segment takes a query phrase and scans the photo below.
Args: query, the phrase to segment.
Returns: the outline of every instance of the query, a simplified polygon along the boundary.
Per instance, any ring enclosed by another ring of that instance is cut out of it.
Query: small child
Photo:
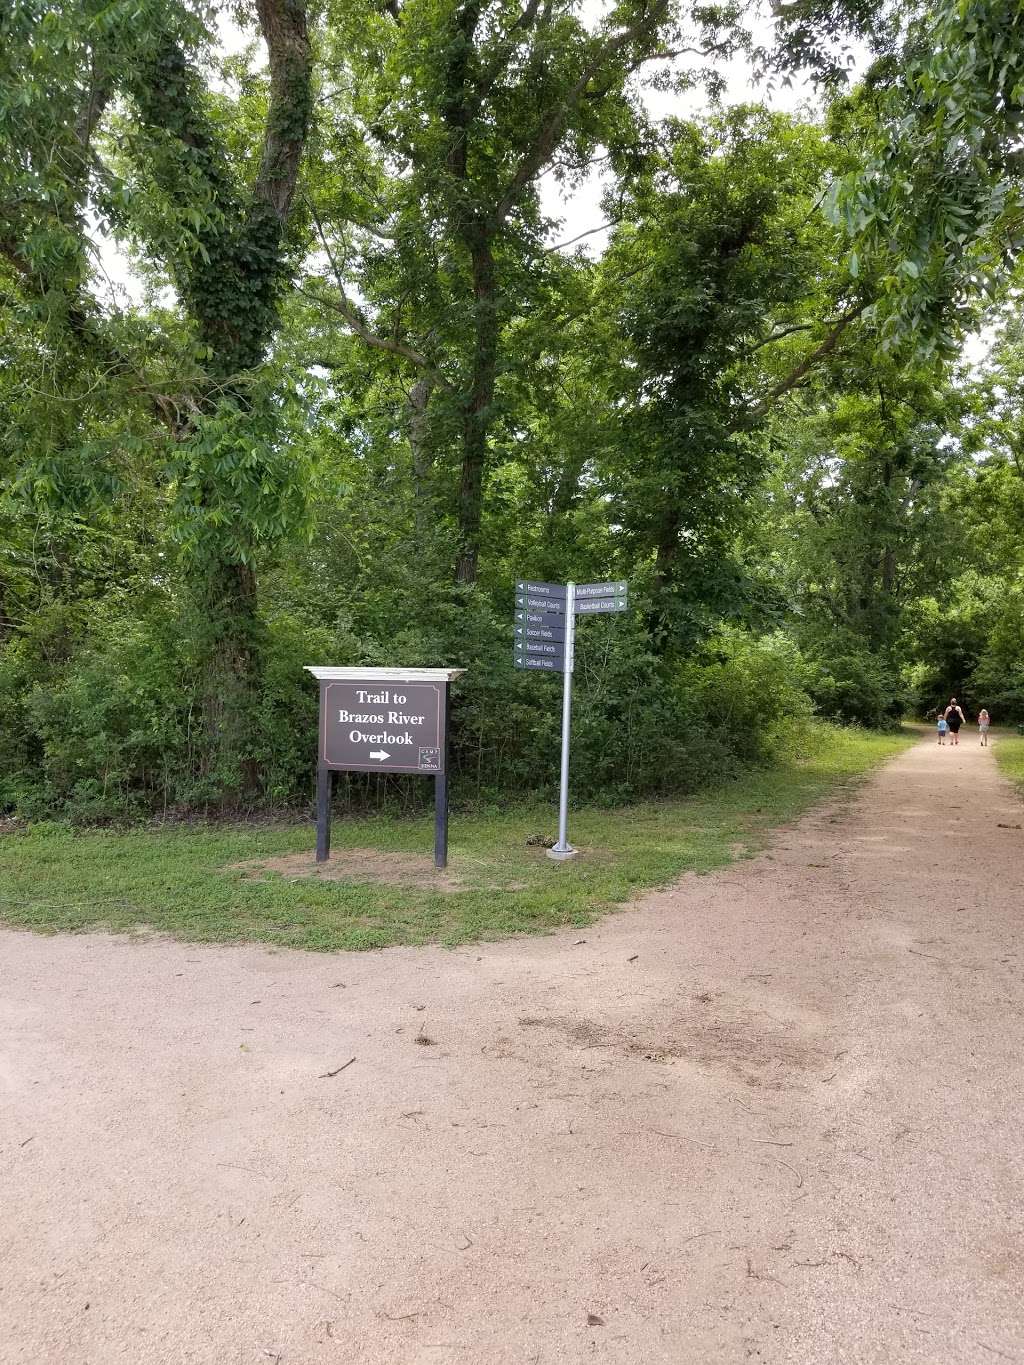
[[[945,745],[947,729],[947,722],[944,714],[939,714],[937,725],[938,733],[938,745]]]
[[[989,713],[985,707],[979,712],[978,721],[980,737],[980,742],[983,747],[988,747],[988,736],[990,721]]]

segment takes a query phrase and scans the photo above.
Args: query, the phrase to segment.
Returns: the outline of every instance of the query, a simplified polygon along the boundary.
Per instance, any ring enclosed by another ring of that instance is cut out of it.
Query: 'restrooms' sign
[[[320,725],[320,761],[328,768],[344,770],[404,772],[430,774],[444,771],[445,741],[446,683],[360,678],[352,680],[322,682]]]

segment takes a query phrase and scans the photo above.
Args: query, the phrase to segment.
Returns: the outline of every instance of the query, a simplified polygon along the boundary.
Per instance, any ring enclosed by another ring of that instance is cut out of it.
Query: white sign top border
[[[303,667],[320,681],[356,681],[361,680],[387,682],[448,682],[464,674],[467,670],[459,668],[437,669],[312,666]]]

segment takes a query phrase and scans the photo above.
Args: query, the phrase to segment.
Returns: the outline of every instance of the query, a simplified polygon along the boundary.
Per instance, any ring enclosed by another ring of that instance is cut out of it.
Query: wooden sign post
[[[317,780],[317,863],[328,861],[330,849],[332,771],[345,771],[406,773],[433,777],[435,794],[435,866],[446,867],[448,838],[448,731],[450,682],[466,670],[456,669],[347,668],[306,666],[319,683],[320,693]]]

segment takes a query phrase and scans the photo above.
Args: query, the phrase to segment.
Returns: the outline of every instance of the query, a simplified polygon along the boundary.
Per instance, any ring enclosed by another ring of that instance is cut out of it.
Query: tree
[[[333,118],[325,133],[312,211],[322,255],[306,289],[365,345],[393,358],[396,372],[410,376],[408,425],[421,471],[454,455],[454,488],[449,503],[456,533],[455,579],[468,585],[478,577],[486,479],[492,462],[491,438],[505,408],[509,334],[537,309],[553,278],[538,197],[538,177],[550,170],[570,181],[583,174],[601,145],[622,149],[641,143],[643,122],[629,79],[643,68],[680,50],[728,53],[737,40],[733,10],[694,10],[685,24],[666,0],[624,0],[590,33],[570,0],[530,0],[521,8],[507,0],[410,0],[379,9],[349,8],[333,15],[327,64],[336,74]],[[353,143],[363,146],[353,171]],[[519,352],[517,366],[536,360]]]
[[[175,442],[170,472],[176,495],[179,540],[186,546],[202,612],[209,625],[204,653],[206,718],[211,764],[227,787],[256,784],[246,745],[247,711],[258,673],[254,567],[257,545],[281,532],[295,481],[277,447],[278,401],[253,383],[274,332],[290,254],[286,231],[309,122],[312,96],[312,63],[304,0],[256,0],[256,13],[270,64],[263,116],[256,138],[236,156],[199,68],[209,38],[198,12],[179,0],[150,0],[142,6],[84,0],[57,11],[30,0],[18,0],[0,30],[7,78],[0,115],[0,144],[16,150],[0,188],[4,224],[0,244],[24,299],[47,321],[58,355],[72,346],[101,356],[108,373],[131,373]],[[99,214],[169,276],[187,320],[186,361],[175,393],[163,392],[150,381],[144,354],[122,348],[118,332],[90,295],[89,217]]]
[[[902,670],[906,658],[908,627],[920,597],[945,595],[962,562],[956,558],[956,535],[943,508],[943,492],[963,461],[962,446],[952,438],[964,413],[964,396],[955,387],[937,382],[933,366],[921,363],[915,369],[878,355],[868,332],[824,373],[803,416],[788,415],[785,433],[776,431],[784,475],[778,503],[783,522],[770,530],[771,541],[787,546],[783,592],[792,605],[794,633],[820,672],[813,692],[827,713],[875,725],[901,716],[905,701]]]
[[[773,405],[801,386],[832,353],[863,305],[830,261],[831,233],[815,209],[834,151],[813,127],[755,107],[735,109],[715,121],[671,126],[662,153],[632,188],[603,267],[623,341],[607,355],[613,456],[602,472],[616,515],[631,540],[631,556],[652,555],[656,613],[668,648],[686,649],[696,623],[738,608],[739,574],[732,550],[753,490],[763,473],[762,448],[753,438]]]
[[[833,37],[843,31],[871,44],[879,56],[857,98],[864,108],[865,158],[835,183],[831,204],[835,220],[844,226],[851,242],[850,266],[856,274],[863,266],[877,271],[882,291],[872,312],[886,345],[909,345],[951,356],[963,329],[975,319],[977,300],[993,298],[1007,283],[1024,246],[1020,112],[1024,91],[1024,13],[1015,0],[926,0],[875,7],[853,0],[799,0],[779,6],[781,39],[775,61],[790,68],[809,62],[833,87],[839,72]]]

